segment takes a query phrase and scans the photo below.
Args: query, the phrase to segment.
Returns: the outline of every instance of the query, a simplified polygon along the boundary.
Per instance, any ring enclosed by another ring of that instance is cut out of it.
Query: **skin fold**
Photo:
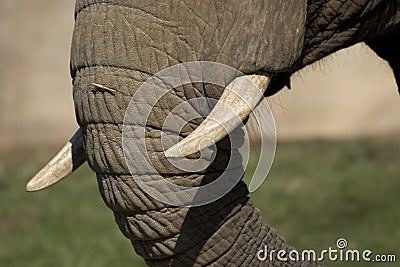
[[[398,1],[336,1],[298,0],[276,1],[174,1],[78,0],[76,4],[76,19],[71,52],[71,74],[73,78],[74,101],[77,120],[84,133],[84,147],[89,166],[96,172],[100,192],[106,205],[114,212],[115,219],[122,233],[130,240],[137,254],[143,257],[149,266],[318,266],[313,262],[269,261],[260,262],[256,257],[257,252],[267,244],[269,250],[292,249],[274,229],[263,223],[260,211],[251,203],[245,183],[239,182],[230,192],[220,199],[207,205],[191,208],[169,206],[150,197],[136,184],[135,178],[153,175],[140,169],[141,155],[134,159],[135,172],[131,175],[126,164],[122,147],[122,127],[125,111],[133,94],[150,76],[166,68],[182,62],[202,60],[223,63],[239,70],[246,74],[275,74],[265,95],[274,94],[290,83],[290,74],[336,51],[359,42],[365,42],[392,66],[396,77],[400,77],[397,48],[400,16]],[[197,83],[178,87],[161,99],[150,115],[146,129],[146,141],[155,168],[166,179],[179,185],[196,186],[212,181],[225,169],[230,153],[237,153],[225,140],[219,141],[217,157],[205,171],[194,173],[186,173],[169,165],[163,154],[160,140],[161,126],[170,110],[181,103],[193,98],[204,96],[218,99],[224,89],[213,85]],[[199,119],[187,123],[180,135],[184,138],[203,121]],[[97,83],[116,90],[111,91],[96,87],[91,83]],[[145,98],[137,105],[147,104]],[[145,116],[139,112],[136,116]]]

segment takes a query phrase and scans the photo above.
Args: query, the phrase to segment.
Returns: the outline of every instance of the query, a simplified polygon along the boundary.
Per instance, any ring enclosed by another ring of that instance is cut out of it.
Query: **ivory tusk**
[[[58,182],[64,178],[71,174],[78,168],[86,161],[85,153],[83,145],[83,135],[81,127],[67,143],[51,161],[44,167],[28,182],[25,189],[29,192],[37,191],[48,187]]]
[[[198,152],[207,147],[219,141],[236,128],[240,124],[239,117],[242,122],[249,114],[258,103],[262,97],[270,81],[270,77],[258,75],[248,75],[239,77],[233,80],[224,91],[221,97],[216,105],[204,121],[190,134],[184,139],[170,148],[165,152],[165,156],[170,158],[186,156]],[[258,94],[248,88],[255,85],[262,91]]]

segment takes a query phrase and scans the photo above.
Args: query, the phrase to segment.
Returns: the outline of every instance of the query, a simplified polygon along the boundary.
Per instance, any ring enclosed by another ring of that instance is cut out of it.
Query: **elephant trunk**
[[[205,265],[213,263],[223,266],[251,266],[262,264],[257,257],[257,252],[266,245],[269,251],[291,250],[283,238],[278,235],[275,230],[264,224],[259,210],[254,207],[247,195],[248,191],[244,183],[240,182],[225,196],[207,205],[196,207],[175,207],[162,203],[145,193],[136,181],[152,174],[142,173],[140,157],[136,158],[137,171],[132,174],[126,165],[122,145],[122,121],[106,121],[95,116],[100,114],[110,119],[114,116],[109,107],[114,106],[117,98],[123,99],[125,94],[130,88],[127,82],[126,74],[132,71],[124,70],[125,75],[116,75],[115,70],[105,67],[90,67],[76,73],[74,85],[74,97],[80,122],[85,134],[86,152],[90,167],[96,171],[100,192],[107,206],[113,211],[117,223],[121,231],[131,242],[136,252],[151,266],[184,266]],[[158,155],[155,162],[164,178],[181,185],[196,186],[211,182],[223,172],[230,153],[237,153],[218,143],[218,151],[215,161],[204,173],[185,173],[166,167],[162,156]],[[154,148],[153,154],[163,153],[157,149],[160,144],[160,132],[157,125],[147,127],[146,142]],[[94,80],[104,82],[107,77],[107,85],[112,88],[121,83],[118,90],[124,92],[112,94],[90,87]],[[197,84],[197,88],[182,88],[177,90],[175,96],[182,94],[194,95],[199,89],[204,95],[206,90]],[[280,266],[300,266],[307,263],[282,262]],[[171,96],[166,103],[172,102],[175,98]],[[269,261],[264,263],[272,265],[277,264]]]
[[[261,263],[257,258],[257,252],[267,246],[269,250],[292,250],[273,229],[263,223],[259,210],[255,208],[248,197],[248,191],[244,183],[240,182],[228,193],[214,202],[198,207],[176,207],[161,202],[147,194],[137,183],[138,179],[153,180],[154,173],[146,171],[141,153],[136,153],[129,169],[124,154],[122,133],[125,113],[132,97],[141,85],[152,75],[165,68],[181,62],[204,60],[225,63],[247,73],[289,68],[297,61],[302,41],[302,29],[298,26],[304,24],[304,6],[295,5],[289,1],[279,5],[279,10],[269,10],[270,6],[258,6],[254,3],[236,3],[243,6],[222,7],[220,2],[208,4],[216,9],[214,13],[205,8],[206,4],[195,1],[180,2],[176,5],[169,1],[151,2],[112,0],[84,0],[76,2],[76,20],[71,55],[71,71],[73,78],[75,108],[78,122],[83,130],[86,156],[89,166],[96,172],[100,192],[106,204],[113,212],[120,230],[131,242],[135,250],[150,266],[193,266],[213,264],[221,266],[253,266],[257,265],[280,266],[314,266],[311,262],[273,262],[269,260]],[[225,170],[230,155],[238,152],[222,141],[217,144],[218,149],[215,161],[204,171],[192,173],[179,170],[168,164],[161,145],[161,128],[171,109],[186,101],[201,96],[220,98],[223,88],[203,84],[190,84],[175,88],[159,100],[149,117],[145,130],[145,142],[150,151],[152,163],[163,178],[173,183],[190,187],[197,186],[214,181]],[[268,45],[277,49],[265,50],[266,43],[257,41],[260,29],[266,28],[264,32],[280,30],[275,27],[265,27],[265,15],[261,11],[268,11],[275,21],[283,20],[283,10],[294,9],[298,13],[291,19],[300,21],[293,29],[285,28],[286,36],[290,37],[291,41]],[[186,125],[180,137],[187,137],[204,119],[196,119]],[[256,42],[244,47],[241,40],[236,40],[239,34],[244,34]],[[271,61],[281,53],[287,55],[269,69],[264,61]],[[147,105],[145,97],[134,103],[139,107]],[[245,33],[239,31],[243,22],[247,27]],[[137,116],[144,116],[138,107]],[[204,39],[204,34],[216,34]],[[272,6],[275,1],[265,1]],[[232,44],[224,47],[225,42]],[[218,18],[222,14],[224,19]]]

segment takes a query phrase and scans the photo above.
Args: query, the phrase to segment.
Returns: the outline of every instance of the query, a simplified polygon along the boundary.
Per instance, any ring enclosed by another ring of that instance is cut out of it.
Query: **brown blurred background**
[[[0,7],[0,155],[9,157],[11,152],[15,154],[27,150],[59,147],[70,137],[77,127],[74,114],[69,66],[70,45],[73,26],[74,0],[53,1],[47,0],[24,1],[20,0],[0,0]],[[284,90],[270,100],[275,115],[279,139],[342,138],[387,136],[394,136],[400,134],[400,98],[389,67],[364,45],[358,45],[332,56],[315,65],[303,70],[292,79],[292,91]]]
[[[1,83],[0,98],[0,154],[10,157],[10,152],[18,152],[44,146],[50,147],[63,145],[77,127],[75,121],[72,98],[71,81],[69,73],[69,59],[71,38],[73,29],[74,1],[70,0],[57,1],[45,0],[24,1],[20,0],[0,0],[0,79]]]

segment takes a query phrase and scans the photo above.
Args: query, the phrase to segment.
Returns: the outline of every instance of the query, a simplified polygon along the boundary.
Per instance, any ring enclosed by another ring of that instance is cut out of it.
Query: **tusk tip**
[[[33,192],[38,191],[41,189],[32,184],[28,183],[27,183],[26,187],[26,191],[29,192]]]
[[[33,192],[38,191],[45,188],[46,187],[44,187],[39,183],[38,182],[38,181],[33,178],[26,184],[26,191],[29,192]]]
[[[182,154],[180,150],[179,145],[180,144],[177,144],[173,146],[168,149],[167,150],[165,153],[165,157],[170,158],[179,158],[185,156],[183,155]]]
[[[199,152],[213,144],[210,140],[206,139],[202,139],[192,140],[194,139],[189,137],[169,148],[165,153],[165,157],[170,158],[180,158],[188,156],[196,153]]]
[[[32,178],[30,179],[26,185],[26,191],[29,192],[35,192],[46,188],[50,186],[54,183],[57,182],[49,175],[43,174],[43,171],[40,172]]]
[[[26,185],[26,191],[28,192],[32,192],[37,191],[34,189],[36,189],[34,185],[32,185],[29,181]]]

